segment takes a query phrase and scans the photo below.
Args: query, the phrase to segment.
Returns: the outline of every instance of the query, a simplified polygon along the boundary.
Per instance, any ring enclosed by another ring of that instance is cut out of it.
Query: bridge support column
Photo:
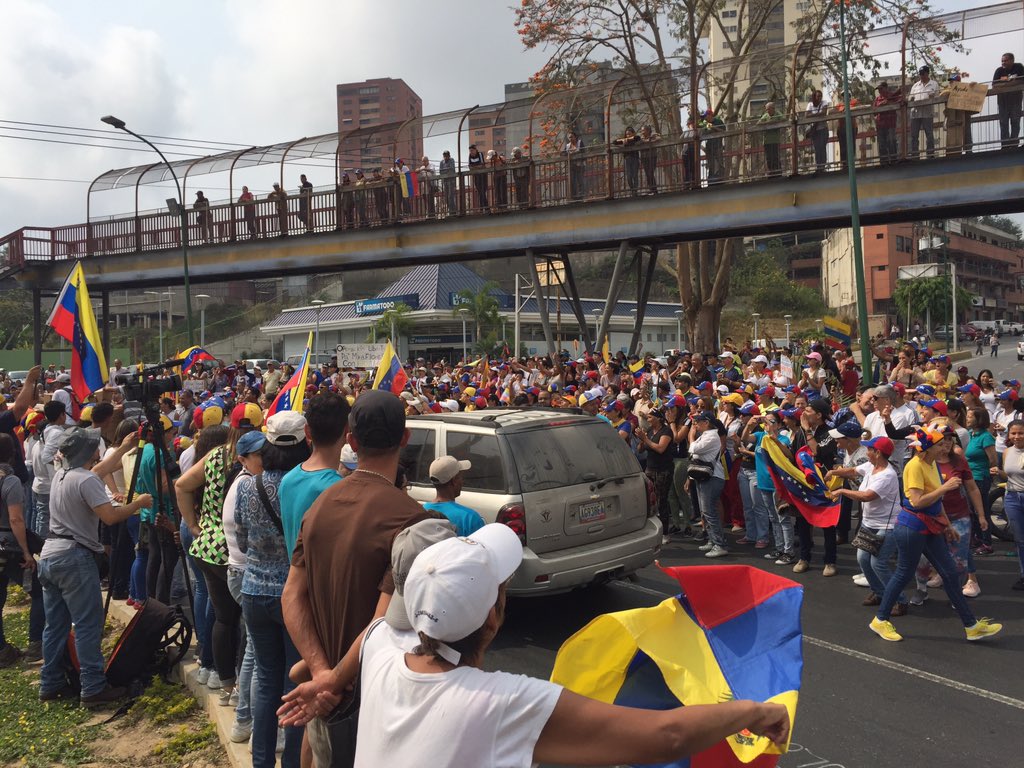
[[[649,251],[646,271],[643,267],[643,257],[642,252],[638,251],[636,260],[637,278],[637,307],[636,320],[629,350],[631,354],[636,354],[639,342],[652,282],[655,270],[658,251],[656,246]]]
[[[532,249],[527,249],[527,255],[530,260],[533,273],[536,299],[542,327],[544,333],[549,356],[555,357],[557,351],[551,328],[548,310],[548,295],[543,289],[551,286],[543,286],[537,266],[536,257]]]
[[[42,293],[40,289],[35,287],[32,289],[33,305],[33,353],[34,364],[38,365],[42,365],[42,309],[41,305]]]
[[[569,259],[567,254],[563,253],[557,259],[562,265],[565,275],[564,281],[555,273],[562,293],[568,300],[579,325],[585,350],[592,352],[597,348],[597,341],[591,342],[589,326],[583,309]],[[552,274],[551,263],[553,259],[549,259],[549,268],[548,275]]]
[[[597,336],[599,340],[609,333],[610,319],[614,308],[618,302],[621,292],[623,274],[626,269],[627,255],[630,248],[630,241],[622,241],[620,245],[609,286],[604,309],[599,324]],[[638,258],[639,250],[633,254],[630,266]]]
[[[110,327],[111,323],[110,312],[110,300],[109,291],[102,291],[101,296],[101,309],[102,321],[101,338],[105,357],[108,362],[112,359],[112,352],[110,344]]]

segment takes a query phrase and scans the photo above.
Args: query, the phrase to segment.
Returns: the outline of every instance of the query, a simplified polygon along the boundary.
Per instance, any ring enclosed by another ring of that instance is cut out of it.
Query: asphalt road
[[[851,577],[858,571],[852,546],[840,546],[838,576],[822,578],[819,540],[812,571],[797,576],[789,569],[768,564],[750,547],[733,546],[733,555],[713,562],[742,563],[777,571],[803,584],[804,673],[791,751],[779,761],[780,768],[941,768],[965,765],[1018,766],[1024,764],[1018,736],[1024,719],[1024,593],[1009,590],[1017,575],[1017,559],[1006,555],[1012,546],[997,541],[997,554],[977,561],[982,594],[971,603],[977,615],[995,618],[1006,625],[1000,636],[978,643],[967,643],[960,623],[941,589],[931,591],[929,602],[894,623],[906,639],[901,643],[885,643],[867,628],[873,610],[859,605],[867,591],[852,584]],[[506,623],[487,656],[487,667],[547,678],[560,644],[597,614],[653,605],[676,592],[675,583],[651,565],[635,579],[550,597],[510,600]],[[674,542],[661,552],[663,565],[707,564],[692,542]]]

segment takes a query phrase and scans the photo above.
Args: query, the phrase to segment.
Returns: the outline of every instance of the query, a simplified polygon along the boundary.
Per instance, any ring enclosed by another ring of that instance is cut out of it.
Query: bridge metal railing
[[[752,183],[768,178],[840,171],[845,168],[843,113],[834,109],[821,118],[800,113],[781,117],[767,124],[752,120],[722,125],[700,125],[698,132],[626,145],[611,142],[582,148],[579,152],[543,154],[533,158],[497,158],[488,165],[442,176],[433,169],[413,169],[418,194],[405,196],[399,174],[343,181],[336,188],[277,198],[212,204],[205,217],[195,210],[187,210],[188,247],[362,228],[408,224],[455,217],[512,214],[517,211],[666,193],[698,193],[706,187]],[[864,106],[853,109],[856,136],[853,163],[862,168],[1011,148],[1010,142],[1001,135],[996,95],[1024,92],[1024,82],[989,90],[983,110],[975,115],[947,108],[945,95],[928,102],[904,103],[882,107]],[[23,228],[0,238],[1,269],[8,272],[34,261],[51,261],[180,248],[180,220],[169,212],[151,212],[51,228]],[[931,107],[934,148],[929,154],[922,133],[917,158],[912,154],[910,108]],[[878,125],[895,116],[895,153],[882,146]],[[824,157],[815,157],[814,129],[825,132]],[[1021,153],[1007,154],[1007,163],[1021,163]]]

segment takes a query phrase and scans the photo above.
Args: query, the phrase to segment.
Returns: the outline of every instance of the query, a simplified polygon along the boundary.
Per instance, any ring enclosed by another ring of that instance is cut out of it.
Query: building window
[[[725,10],[722,14],[722,18],[737,18],[737,10]]]
[[[884,233],[877,233],[876,235],[876,239],[880,239],[878,240],[884,239]]]
[[[376,94],[379,93],[379,88],[375,86],[373,87],[363,87],[358,89],[358,94],[362,95]]]

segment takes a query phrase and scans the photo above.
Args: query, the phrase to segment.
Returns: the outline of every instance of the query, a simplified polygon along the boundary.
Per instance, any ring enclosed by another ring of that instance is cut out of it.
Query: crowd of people
[[[471,361],[409,360],[402,392],[378,391],[367,371],[343,370],[331,363],[309,371],[303,409],[267,413],[294,373],[287,365],[248,370],[243,362],[196,364],[158,404],[161,430],[152,429],[121,389],[126,368],[115,359],[109,384],[86,403],[77,400],[68,373],[34,367],[20,387],[15,382],[0,413],[1,535],[6,537],[0,598],[10,582],[26,584],[31,598],[29,646],[21,652],[0,636],[0,665],[42,659],[39,695],[44,702],[75,696],[88,706],[116,701],[126,692],[108,685],[103,673],[101,567],[111,596],[139,609],[147,600],[180,601],[186,577],[193,587],[199,680],[236,711],[231,740],[251,740],[254,766],[300,764],[304,739],[319,765],[330,765],[332,752],[350,748],[325,718],[357,674],[361,634],[376,616],[386,621],[365,646],[362,673],[374,681],[363,711],[373,724],[360,730],[355,764],[372,765],[422,745],[384,736],[391,716],[411,717],[396,649],[408,651],[404,669],[437,676],[439,699],[456,694],[447,686],[478,664],[501,622],[503,583],[519,561],[459,566],[458,545],[424,575],[410,566],[417,550],[453,536],[479,536],[484,550],[507,548],[497,527],[456,501],[468,462],[447,455],[429,466],[437,500],[422,507],[406,493],[401,458],[406,416],[525,407],[572,408],[606,421],[634,452],[656,498],[665,544],[675,543],[686,557],[726,558],[740,551],[764,556],[765,566],[805,574],[816,566],[815,539],[821,539],[821,575],[835,577],[838,547],[856,546],[864,604],[877,610],[869,627],[886,640],[901,640],[892,622],[941,587],[961,618],[968,641],[996,634],[1002,625],[975,615],[969,602],[982,592],[975,561],[994,553],[992,529],[1005,524],[1015,535],[1018,558],[1024,553],[1024,407],[1019,380],[996,382],[990,370],[954,369],[947,355],[880,339],[870,386],[850,351],[813,344],[803,349],[728,340],[712,355],[674,349],[662,356],[509,356]],[[569,721],[585,712],[601,721],[623,713],[597,710],[552,686],[481,672],[484,708],[512,694],[510,720],[497,719],[480,738],[548,760],[560,756]],[[780,491],[768,453],[769,442],[790,457],[808,455],[840,507],[838,524],[818,529]],[[779,738],[785,714],[751,705],[710,715],[709,734],[736,722]],[[63,652],[72,622],[81,670],[81,690],[69,687]],[[443,751],[469,737],[428,728],[421,737]],[[487,572],[485,595],[470,595],[463,581],[478,566]],[[664,756],[666,747],[629,741],[636,754]],[[1002,520],[993,515],[993,488],[1005,484]],[[1024,568],[1015,583],[984,588],[1024,590]],[[516,722],[516,706],[532,714]],[[429,578],[451,566],[449,578]]]

